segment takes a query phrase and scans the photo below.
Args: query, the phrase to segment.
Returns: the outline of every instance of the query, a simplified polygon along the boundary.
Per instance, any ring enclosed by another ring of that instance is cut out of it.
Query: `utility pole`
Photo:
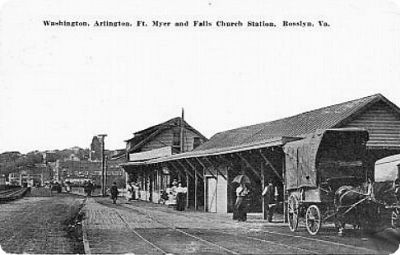
[[[101,159],[102,175],[101,182],[102,180],[101,188],[103,198],[105,195],[106,197],[106,174],[105,157],[105,142],[104,140],[107,135],[105,134],[101,134],[97,136],[100,138],[101,142]]]
[[[184,108],[182,108],[182,112],[180,124],[180,153],[184,153],[185,149],[184,144],[184,138],[185,140],[184,133]],[[185,175],[186,183],[186,190],[187,188],[186,197],[186,208],[189,208],[189,177],[187,172],[185,168],[186,176]]]
[[[184,108],[182,108],[182,112],[180,124],[180,153],[183,153],[184,151]]]

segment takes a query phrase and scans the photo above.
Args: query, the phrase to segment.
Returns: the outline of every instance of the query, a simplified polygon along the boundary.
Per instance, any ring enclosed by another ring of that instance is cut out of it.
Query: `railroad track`
[[[204,239],[195,235],[188,233],[187,232],[169,225],[161,222],[156,219],[145,213],[141,212],[135,210],[136,213],[146,216],[146,217],[160,225],[164,226],[167,229],[178,232],[179,233],[206,244],[214,247],[220,250],[224,251],[228,254],[241,254],[233,250],[222,246]],[[136,229],[131,227],[125,220],[118,211],[119,210],[114,210],[114,211],[125,225],[125,226],[142,240],[151,246],[160,253],[163,254],[172,254],[171,252],[165,251],[168,249],[164,248],[163,248],[158,245],[153,241],[149,240],[149,238],[145,238],[143,234],[142,234],[138,232],[141,232]],[[104,204],[106,203],[97,202],[105,206],[110,206],[106,204]],[[125,206],[124,207],[128,209],[133,210],[133,209]]]
[[[296,249],[301,252],[305,252],[309,254],[321,254],[321,252],[319,251],[306,248],[302,248],[288,244],[277,241],[273,241],[270,239],[280,239],[276,236],[284,237],[280,238],[288,243],[295,243],[295,240],[311,242],[319,245],[316,246],[331,248],[331,246],[347,250],[345,252],[351,253],[353,251],[358,251],[364,254],[378,254],[382,252],[376,250],[349,244],[332,241],[311,237],[302,236],[295,233],[282,233],[274,231],[262,230],[260,232],[268,235],[263,237],[255,236],[257,237],[251,236],[243,235],[236,233],[230,233],[225,231],[217,230],[206,230],[209,231],[227,234],[239,236],[248,239],[256,240],[274,245],[282,246],[283,247]],[[200,219],[207,220],[207,216],[194,215],[190,215],[190,217],[185,213],[179,212],[177,211],[176,213],[189,219],[195,217]],[[137,207],[122,204],[123,206],[134,210],[139,213],[148,214],[139,211]],[[247,228],[239,227],[243,230],[247,230]],[[169,213],[166,210],[161,210],[165,213]],[[160,224],[164,224],[159,222],[158,222]],[[263,238],[268,238],[267,240]],[[293,240],[293,242],[290,241]]]
[[[30,188],[21,188],[17,189],[14,189],[1,191],[0,194],[0,203],[3,203],[18,199],[24,196],[29,189]]]
[[[204,237],[208,234],[212,233],[214,237],[217,236],[223,240],[224,238],[236,240],[237,239],[243,240],[250,242],[254,245],[262,245],[266,244],[270,247],[272,246],[284,249],[288,252],[296,254],[321,254],[321,252],[315,250],[298,247],[288,244],[280,243],[282,242],[268,240],[261,238],[249,236],[237,233],[230,233],[226,231],[213,229],[206,229],[202,230],[196,229],[195,233],[191,233],[185,229],[175,227],[174,225],[162,222],[150,214],[131,206],[124,204],[119,204],[124,207],[148,218],[152,221],[168,229],[195,240],[204,244],[215,248],[228,254],[237,254],[248,253],[249,251],[245,252],[241,252],[237,249],[216,243],[216,240],[209,240],[213,238],[209,238]],[[162,254],[169,254],[164,247],[164,249],[147,238],[144,237],[144,234],[139,233],[141,230],[133,228],[128,224],[117,210],[114,211],[127,227],[141,239]],[[98,202],[103,205],[108,206],[106,203]],[[191,218],[189,217],[183,214],[186,218]]]

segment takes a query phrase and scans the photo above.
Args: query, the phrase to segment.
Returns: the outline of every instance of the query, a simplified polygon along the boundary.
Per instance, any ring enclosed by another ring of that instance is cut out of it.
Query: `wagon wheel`
[[[396,228],[400,227],[400,215],[399,208],[398,210],[397,208],[392,211],[391,220],[391,224],[392,228]]]
[[[306,227],[308,232],[312,235],[316,235],[318,232],[321,226],[321,221],[322,221],[320,209],[315,205],[310,205],[307,209],[305,217],[306,223]]]
[[[294,195],[290,195],[288,203],[288,217],[289,227],[292,232],[294,232],[296,231],[298,226],[299,212],[299,202],[298,198]]]

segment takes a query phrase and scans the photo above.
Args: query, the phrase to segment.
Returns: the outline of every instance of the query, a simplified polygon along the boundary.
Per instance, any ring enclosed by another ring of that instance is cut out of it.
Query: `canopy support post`
[[[195,211],[197,211],[198,207],[197,195],[198,183],[198,177],[199,173],[196,171],[196,167],[187,159],[185,159],[188,164],[193,170],[195,174],[194,173],[195,181],[194,186],[195,184],[194,191],[194,201]],[[201,178],[203,179],[202,175]]]
[[[195,158],[198,163],[202,166],[203,182],[203,208],[204,212],[207,212],[207,181],[206,183],[207,179],[205,176],[206,166],[201,162],[199,158]]]
[[[262,191],[260,192],[263,192],[265,188],[265,180],[264,167],[264,163],[262,162],[260,163],[261,177],[261,187]],[[262,205],[263,220],[267,220],[267,213],[266,206],[268,206],[265,202],[265,197],[261,195]]]
[[[282,168],[283,186],[283,206],[284,222],[286,223],[288,222],[287,213],[287,203],[286,203],[288,195],[287,196],[286,183],[286,167],[285,154],[283,154],[282,164]]]
[[[189,175],[190,173],[190,177],[193,178],[193,175],[187,170],[183,164],[183,163],[178,160],[177,161],[179,165],[181,165],[185,172],[186,176],[186,190],[187,188],[186,197],[186,208],[189,208]]]

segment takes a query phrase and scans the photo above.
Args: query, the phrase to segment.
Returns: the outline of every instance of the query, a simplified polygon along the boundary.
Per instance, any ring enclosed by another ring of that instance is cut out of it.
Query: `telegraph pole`
[[[184,108],[182,108],[182,112],[180,124],[180,153],[183,153],[184,151]]]
[[[108,136],[105,134],[101,134],[97,136],[101,139],[101,162],[102,172],[102,176],[101,180],[102,182],[101,186],[102,196],[106,196],[106,175],[105,158],[105,141],[104,141],[106,136]]]
[[[185,137],[184,131],[185,133],[184,126],[184,108],[182,108],[182,112],[180,124],[180,153],[184,153],[185,149],[185,143],[184,145]],[[186,190],[187,188],[186,197],[186,208],[189,208],[189,178],[187,170],[185,168],[186,177],[185,175],[186,183]]]

